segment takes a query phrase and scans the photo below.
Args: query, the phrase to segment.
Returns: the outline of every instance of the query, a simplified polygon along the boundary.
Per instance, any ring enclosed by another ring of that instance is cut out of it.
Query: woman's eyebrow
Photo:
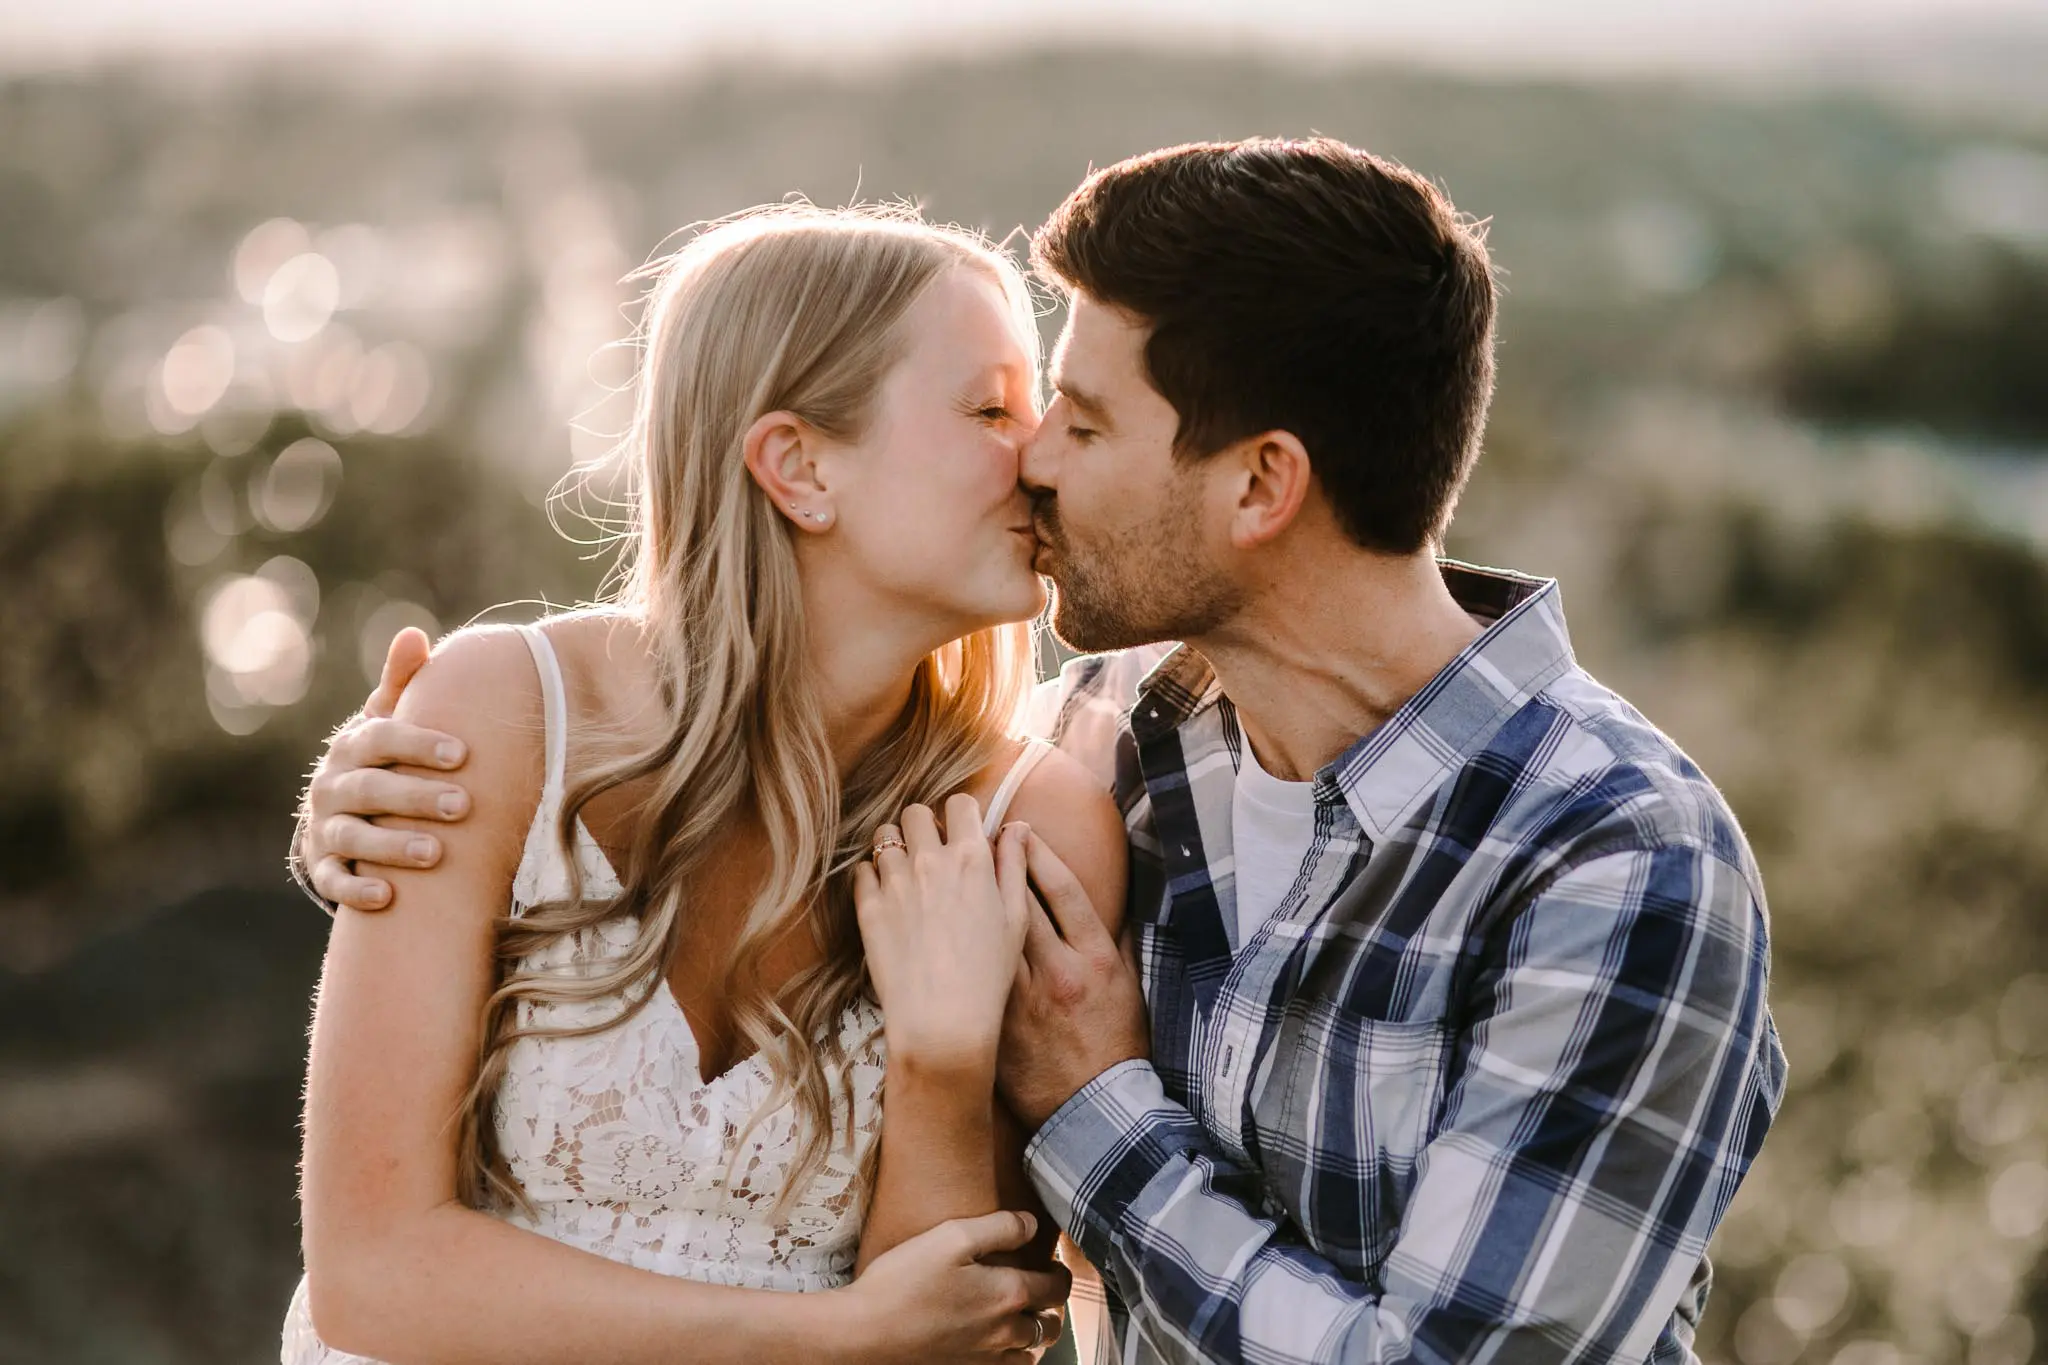
[[[1032,386],[1032,377],[1029,368],[1000,362],[992,362],[981,367],[973,372],[966,381],[962,388],[973,390],[985,388],[992,384],[1006,385],[1012,382],[1020,382],[1028,387]]]

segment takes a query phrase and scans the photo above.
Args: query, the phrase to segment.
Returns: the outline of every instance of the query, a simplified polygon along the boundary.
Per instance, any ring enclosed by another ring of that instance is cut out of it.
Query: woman
[[[1124,838],[1111,802],[1070,759],[1007,734],[1032,675],[1029,621],[1043,605],[1017,460],[1036,420],[1034,331],[1026,286],[1006,258],[975,237],[894,212],[764,209],[712,227],[662,266],[649,303],[633,436],[634,528],[615,601],[522,629],[467,629],[450,638],[405,693],[399,717],[463,739],[475,806],[434,869],[392,876],[404,913],[338,917],[318,997],[309,1074],[303,1199],[307,1274],[285,1325],[286,1363],[359,1355],[407,1362],[986,1358],[1043,1344],[1047,1320],[1018,1310],[1059,1297],[1048,1219],[1023,1255],[1044,1270],[992,1310],[972,1293],[973,1254],[1023,1242],[1030,1219],[956,1224],[945,1247],[917,1235],[948,1221],[1031,1204],[1017,1135],[993,1097],[995,1039],[1030,907],[1027,867],[1057,856],[1105,908],[1122,904]],[[949,1254],[960,1275],[930,1273]]]

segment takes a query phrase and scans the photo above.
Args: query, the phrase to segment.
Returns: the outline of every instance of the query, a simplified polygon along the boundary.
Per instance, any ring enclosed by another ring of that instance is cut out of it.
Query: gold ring
[[[1036,1351],[1044,1344],[1046,1333],[1045,1320],[1042,1313],[1035,1311],[1031,1315],[1034,1327],[1034,1336],[1032,1341],[1026,1349]]]
[[[873,853],[878,856],[885,850],[893,848],[907,851],[907,845],[901,838],[891,835],[876,841],[873,847]]]

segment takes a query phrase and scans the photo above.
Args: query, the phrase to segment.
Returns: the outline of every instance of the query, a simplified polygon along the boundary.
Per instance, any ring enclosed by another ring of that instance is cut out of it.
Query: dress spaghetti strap
[[[985,815],[984,830],[986,837],[993,840],[1000,830],[1009,807],[1017,791],[1030,773],[1054,747],[1044,740],[1029,738],[990,801]]]
[[[534,659],[541,685],[544,707],[545,772],[541,807],[550,811],[557,807],[563,793],[566,774],[567,711],[566,688],[555,651],[545,633],[536,625],[520,625],[515,627],[523,637]]]

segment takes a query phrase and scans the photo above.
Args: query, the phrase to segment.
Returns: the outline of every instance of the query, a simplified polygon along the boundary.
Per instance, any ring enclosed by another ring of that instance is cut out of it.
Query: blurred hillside
[[[1325,131],[1425,169],[1489,227],[1508,290],[1497,418],[1451,551],[1561,577],[1582,659],[1684,743],[1728,791],[1763,860],[1778,938],[1774,998],[1795,1072],[1786,1114],[1722,1236],[1701,1352],[1711,1362],[2020,1365],[2048,1346],[2048,190],[2048,140],[2022,123],[1937,118],[1850,99],[1760,102],[1645,87],[1467,83],[1384,68],[1315,69],[1095,51],[923,68],[846,83],[756,71],[602,89],[452,76],[380,94],[312,61],[200,73],[164,67],[0,83],[0,1332],[0,1361],[265,1360],[296,1269],[292,1174],[304,1017],[325,923],[283,887],[285,824],[301,772],[403,623],[451,626],[510,599],[572,600],[594,588],[600,567],[550,531],[541,495],[573,458],[598,454],[619,424],[628,273],[680,225],[799,190],[822,202],[902,196],[998,234],[1037,223],[1091,165],[1187,138]]]

